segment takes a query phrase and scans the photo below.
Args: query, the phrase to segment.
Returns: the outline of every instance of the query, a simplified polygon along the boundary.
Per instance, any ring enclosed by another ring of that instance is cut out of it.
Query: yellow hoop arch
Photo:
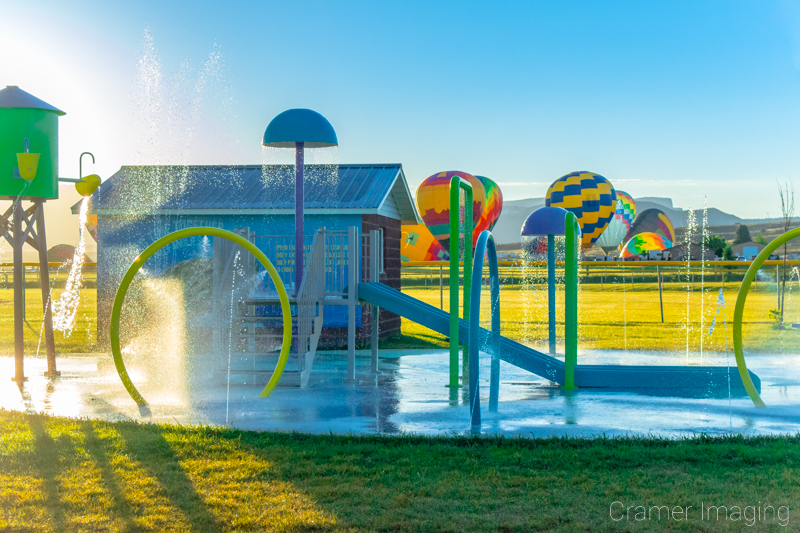
[[[123,277],[116,294],[112,309],[110,331],[111,347],[115,365],[120,378],[131,397],[138,405],[148,405],[130,379],[121,356],[119,336],[120,314],[128,288],[134,277],[141,267],[153,254],[167,245],[179,239],[196,236],[208,236],[219,237],[233,242],[243,247],[255,257],[267,271],[278,292],[282,311],[283,327],[282,347],[277,365],[270,380],[260,394],[260,398],[267,398],[276,386],[283,372],[291,345],[292,327],[290,307],[287,293],[277,272],[267,257],[254,245],[244,238],[229,231],[216,228],[195,227],[176,231],[159,239],[149,246],[139,255]]]
[[[742,340],[742,323],[744,307],[751,283],[755,277],[757,271],[774,251],[786,242],[800,236],[800,227],[789,231],[778,237],[766,246],[749,267],[741,284],[734,311],[733,334],[734,348],[737,365],[742,381],[747,392],[756,407],[767,407],[756,390],[748,371],[743,353]]]

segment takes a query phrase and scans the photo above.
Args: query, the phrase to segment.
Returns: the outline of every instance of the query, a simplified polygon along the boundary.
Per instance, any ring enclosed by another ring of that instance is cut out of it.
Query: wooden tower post
[[[0,218],[0,227],[4,237],[12,245],[14,268],[14,328],[15,350],[15,374],[13,378],[20,385],[27,380],[24,374],[24,334],[25,310],[24,301],[25,297],[23,251],[23,247],[26,243],[39,252],[40,281],[42,296],[44,320],[44,330],[48,369],[45,376],[54,377],[60,374],[56,369],[55,350],[52,316],[52,302],[50,296],[50,286],[44,214],[44,198],[34,198],[30,207],[26,210],[22,209],[21,198],[15,209],[13,204]]]

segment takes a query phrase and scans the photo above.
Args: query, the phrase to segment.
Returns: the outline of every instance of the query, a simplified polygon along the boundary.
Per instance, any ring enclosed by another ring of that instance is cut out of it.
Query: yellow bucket
[[[97,174],[93,174],[82,177],[82,181],[75,183],[76,190],[82,197],[89,197],[100,187],[101,183],[101,179]]]
[[[38,167],[40,155],[39,153],[17,153],[17,157],[20,176],[27,181],[33,180],[36,175]]]

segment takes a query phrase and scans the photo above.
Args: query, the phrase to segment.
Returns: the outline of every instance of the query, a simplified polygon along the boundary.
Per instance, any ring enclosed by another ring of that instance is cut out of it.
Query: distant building
[[[704,258],[707,260],[715,260],[715,255],[713,251],[708,249],[704,250],[702,246],[697,244],[692,243],[689,247],[689,257],[687,257],[687,247],[685,243],[681,243],[672,247],[662,252],[662,257],[666,260],[678,261],[695,260],[701,260]]]
[[[740,243],[732,246],[733,253],[737,257],[743,257],[748,260],[752,257],[758,255],[767,245],[755,242],[750,242]]]
[[[97,216],[97,286],[98,330],[101,340],[107,337],[108,319],[116,290],[123,275],[138,254],[159,238],[178,229],[200,226],[215,227],[234,231],[246,228],[256,244],[270,242],[268,236],[294,236],[294,165],[253,165],[249,166],[125,166],[110,177],[92,197],[91,213]],[[318,228],[325,227],[329,231],[343,231],[355,225],[362,234],[375,229],[381,231],[384,263],[379,280],[393,288],[400,289],[400,257],[401,223],[418,224],[420,219],[400,164],[382,165],[305,165],[305,220],[306,248],[310,249],[311,237]],[[202,236],[177,241],[154,255],[146,264],[147,271],[157,274],[182,261],[211,255],[212,246]],[[325,307],[324,328],[347,328],[346,306]],[[384,311],[381,315],[381,336],[400,331],[400,317]],[[262,250],[283,274],[293,269],[293,261],[285,261],[273,250]],[[356,319],[359,337],[369,333],[369,315],[361,316],[361,306],[357,306]],[[78,203],[72,212],[78,214]]]

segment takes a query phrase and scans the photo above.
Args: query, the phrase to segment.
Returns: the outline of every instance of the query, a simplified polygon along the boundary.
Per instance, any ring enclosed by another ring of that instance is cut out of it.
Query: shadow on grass
[[[108,461],[107,444],[97,433],[94,428],[92,421],[84,420],[80,424],[86,439],[86,450],[92,456],[101,476],[101,482],[105,490],[111,496],[113,515],[124,523],[126,532],[138,529],[133,517],[133,513],[120,486],[117,481],[117,476],[113,468]]]
[[[74,456],[75,450],[70,439],[60,439],[58,443],[50,436],[46,429],[43,416],[30,415],[26,418],[34,438],[34,453],[35,459],[31,465],[37,470],[42,483],[46,506],[49,513],[52,517],[55,531],[66,531],[67,521],[64,514],[63,503],[59,494],[60,476],[62,468],[60,453],[66,456]]]
[[[221,533],[223,528],[195,489],[192,481],[180,464],[178,456],[163,436],[163,428],[145,431],[133,424],[122,423],[115,427],[125,444],[125,450],[131,459],[136,461],[142,469],[159,482],[164,495],[169,502],[181,511],[191,526],[191,531],[214,533]]]

